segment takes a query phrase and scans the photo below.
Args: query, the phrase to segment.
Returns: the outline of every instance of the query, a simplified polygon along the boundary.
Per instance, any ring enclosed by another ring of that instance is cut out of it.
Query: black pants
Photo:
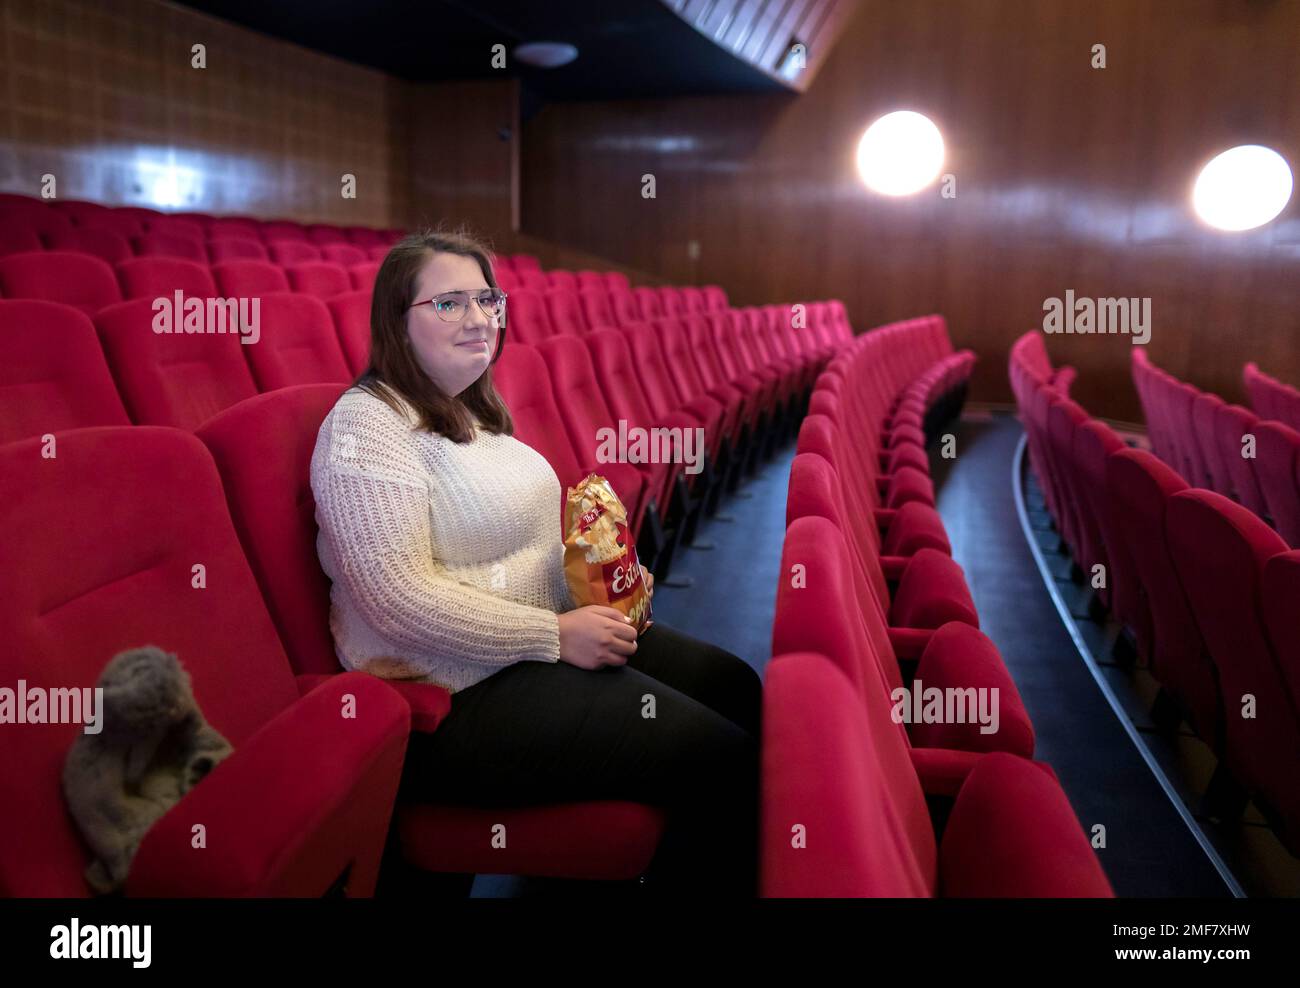
[[[655,623],[639,637],[637,651],[624,666],[588,671],[563,663],[518,662],[453,695],[450,713],[435,733],[411,736],[403,784],[406,795],[434,802],[490,807],[604,799],[632,800],[666,808],[666,833],[647,876],[647,884],[668,890],[752,896],[756,891],[758,793],[761,681],[753,668],[729,652]]]

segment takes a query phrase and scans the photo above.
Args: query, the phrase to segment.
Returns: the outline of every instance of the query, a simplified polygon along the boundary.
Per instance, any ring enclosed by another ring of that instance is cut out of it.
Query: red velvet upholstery
[[[100,312],[94,321],[112,374],[132,420],[138,424],[163,425],[192,430],[218,412],[257,392],[242,349],[247,349],[238,333],[217,334],[157,333],[151,331],[155,313],[150,299],[140,298],[112,306]]]
[[[23,299],[40,299],[72,306],[93,317],[100,309],[121,300],[121,295],[112,268],[102,260],[85,254],[61,251],[47,251],[11,255],[0,258],[0,297]]]
[[[70,429],[98,425],[128,425],[127,416],[90,320],[76,309],[55,303],[33,300],[0,300],[0,444],[31,436],[41,436]]]
[[[180,290],[186,298],[194,297],[207,298],[216,296],[216,288],[206,263],[199,264],[191,261],[168,257],[149,257],[124,261],[116,267],[124,299],[148,299],[165,298],[171,300],[175,291]]]
[[[42,459],[37,438],[0,447],[0,498],[7,507],[0,528],[0,555],[24,565],[0,567],[0,626],[6,630],[3,679],[43,687],[91,687],[108,659],[123,649],[152,644],[176,654],[192,676],[195,697],[206,718],[236,750],[149,831],[133,869],[127,890],[140,895],[320,895],[350,867],[349,893],[367,896],[373,887],[409,728],[409,712],[399,697],[378,680],[358,675],[302,700],[231,523],[215,466],[201,442],[182,431],[135,426],[62,432],[56,459]],[[0,754],[0,790],[22,800],[23,813],[0,814],[4,843],[25,853],[0,856],[0,895],[83,896],[87,853],[65,807],[60,780],[63,759],[79,727],[73,723],[8,728]],[[193,851],[191,822],[206,824],[212,839],[206,852]],[[355,720],[339,721],[340,698],[347,691],[357,697]]]
[[[354,376],[345,357],[329,311],[320,299],[300,294],[272,293],[261,297],[259,342],[245,347],[247,359],[260,391],[311,383],[349,382]]]

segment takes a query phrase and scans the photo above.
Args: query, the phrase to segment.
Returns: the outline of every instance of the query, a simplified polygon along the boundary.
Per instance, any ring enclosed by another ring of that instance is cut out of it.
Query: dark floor
[[[956,439],[956,458],[945,461],[932,450],[932,474],[939,492],[938,503],[958,561],[964,568],[985,631],[998,645],[1036,728],[1036,757],[1052,764],[1086,832],[1104,826],[1106,847],[1098,852],[1116,893],[1123,897],[1180,896],[1223,896],[1231,894],[1102,693],[1053,602],[1022,530],[1013,494],[1013,465],[1022,430],[1017,420],[1009,414],[970,415],[951,427]],[[1069,589],[1069,560],[1049,553],[1046,560],[1063,588]]]

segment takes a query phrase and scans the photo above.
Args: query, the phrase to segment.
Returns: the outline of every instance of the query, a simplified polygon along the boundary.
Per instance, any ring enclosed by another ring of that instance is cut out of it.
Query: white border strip
[[[1050,596],[1078,651],[1123,728],[1175,809],[1233,896],[1237,898],[1247,898],[1245,892],[1204,831],[1183,802],[1110,686],[1079,630],[1055,584],[1036,539],[1027,514],[1021,480],[1023,475],[1027,437],[1022,430],[1012,465],[1012,483],[1017,513],[1025,537]]]

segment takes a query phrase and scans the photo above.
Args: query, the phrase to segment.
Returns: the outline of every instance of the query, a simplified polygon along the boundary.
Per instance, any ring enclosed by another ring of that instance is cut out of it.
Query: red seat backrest
[[[287,277],[281,268],[273,264],[251,260],[236,260],[214,264],[211,269],[218,288],[222,296],[250,298],[276,292],[290,292],[290,286]]]
[[[354,289],[346,271],[340,265],[323,262],[309,262],[288,266],[285,270],[292,291],[296,293],[310,295],[320,299],[326,299]]]
[[[366,289],[336,295],[326,302],[331,314],[339,340],[350,370],[355,374],[360,374],[368,364],[371,343],[370,314],[372,303],[372,292]]]
[[[259,727],[298,699],[294,678],[234,530],[213,459],[197,438],[177,430],[133,426],[74,430],[58,435],[58,457],[43,458],[40,437],[0,447],[0,558],[24,561],[21,566],[0,566],[0,627],[5,628],[6,646],[0,653],[0,681],[47,689],[93,688],[105,664],[119,651],[152,644],[176,655],[192,678],[193,694],[206,720],[238,750]],[[90,859],[68,811],[61,785],[63,763],[82,725],[61,723],[9,728],[0,749],[0,795],[8,806],[22,805],[22,812],[0,813],[0,840],[23,853],[0,855],[0,895],[84,897],[88,891],[82,874]]]
[[[316,545],[318,531],[310,475],[310,464],[321,423],[345,388],[328,384],[285,388],[245,400],[210,419],[195,433],[211,452],[219,470],[234,525],[295,673],[333,673],[340,669],[330,628],[330,583],[319,562]]]
[[[287,386],[351,381],[354,376],[345,357],[329,311],[320,299],[305,294],[271,293],[260,298],[260,338],[257,343],[245,346],[246,356],[259,390],[263,392]]]
[[[90,319],[75,308],[38,300],[0,300],[0,444],[75,428],[130,424],[124,407],[115,387],[104,355]]]
[[[131,247],[123,236],[111,230],[96,228],[76,228],[68,230],[51,232],[44,237],[45,246],[52,250],[71,251],[87,254],[98,258],[110,264],[115,264],[132,257]]]
[[[150,257],[129,260],[117,265],[117,273],[125,299],[172,297],[175,291],[180,290],[185,297],[206,297],[216,296],[216,288],[207,266],[176,258],[162,257]]]
[[[38,299],[70,305],[91,316],[104,307],[122,299],[112,267],[98,258],[79,253],[55,251],[9,255],[0,259],[0,296],[7,298],[21,298]]]

